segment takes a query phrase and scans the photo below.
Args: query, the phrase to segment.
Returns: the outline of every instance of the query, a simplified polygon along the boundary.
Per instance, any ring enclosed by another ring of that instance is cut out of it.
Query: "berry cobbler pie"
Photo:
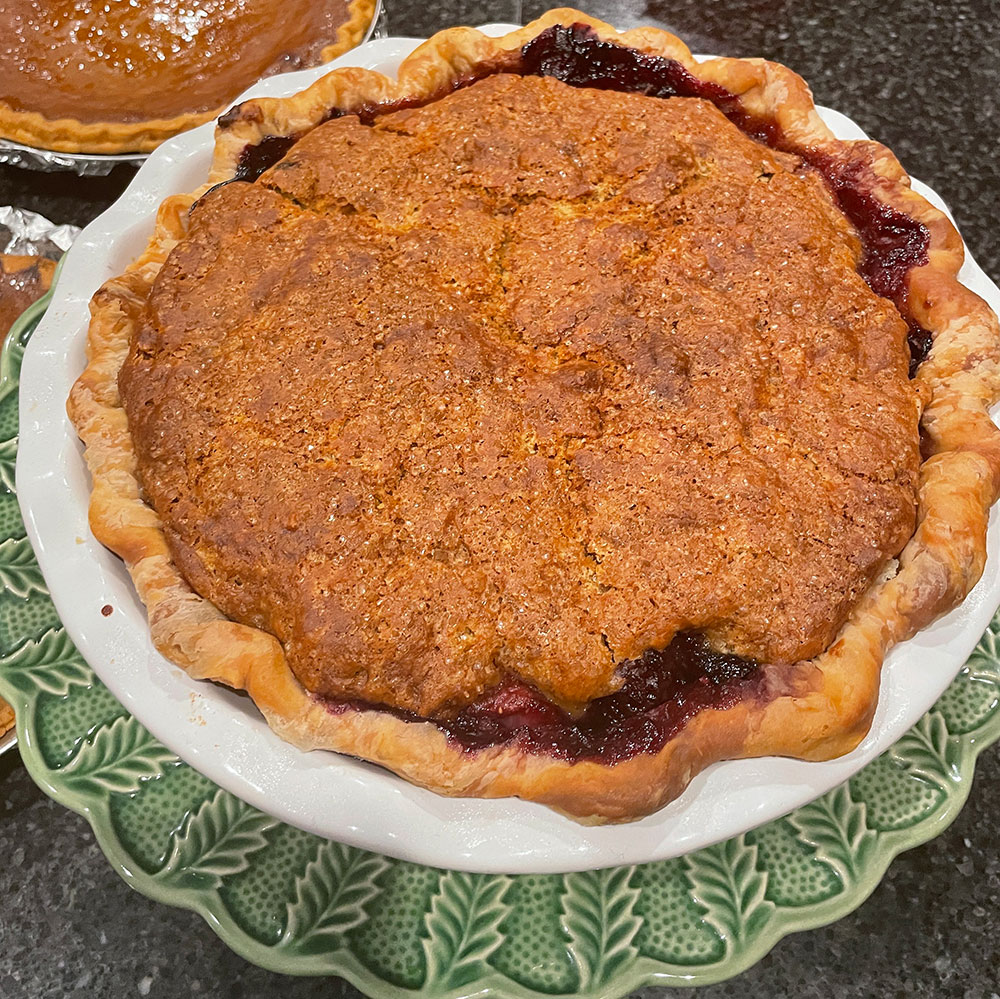
[[[360,42],[371,24],[376,0],[219,0],[187,4],[174,0],[106,0],[101,4],[78,0],[4,0],[0,14],[0,137],[47,149],[69,152],[107,153],[148,151],[170,136],[214,118],[245,89],[261,77],[329,61]]]
[[[820,761],[852,750],[871,724],[885,651],[961,600],[983,571],[987,514],[1000,486],[1000,440],[987,412],[997,396],[1000,332],[989,308],[956,280],[963,244],[946,217],[914,192],[896,158],[878,143],[837,141],[819,118],[805,84],[785,67],[754,59],[695,61],[680,40],[658,29],[619,32],[574,10],[557,10],[501,39],[455,28],[431,38],[402,63],[397,82],[360,68],[334,71],[294,98],[248,100],[219,119],[212,172],[203,189],[165,201],[147,252],[93,298],[88,361],[68,404],[93,476],[91,521],[95,536],[124,559],[147,609],[156,647],[191,674],[247,691],[276,732],[301,747],[349,752],[444,794],[530,798],[585,821],[625,821],[658,809],[715,760],[776,754]]]

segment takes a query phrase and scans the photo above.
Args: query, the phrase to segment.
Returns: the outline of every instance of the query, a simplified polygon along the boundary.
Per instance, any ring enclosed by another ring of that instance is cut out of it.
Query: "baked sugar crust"
[[[291,101],[248,101],[223,118],[208,186],[164,202],[150,246],[125,274],[107,283],[93,299],[87,368],[73,390],[68,408],[84,442],[94,483],[90,515],[95,536],[124,559],[148,610],[153,639],[160,651],[194,675],[248,691],[274,729],[301,748],[329,748],[372,760],[440,793],[491,797],[513,795],[546,803],[583,821],[623,821],[651,812],[680,793],[694,774],[716,760],[769,754],[822,760],[847,752],[863,738],[875,709],[881,661],[888,649],[961,600],[983,572],[987,514],[1000,486],[1000,443],[987,411],[1000,391],[1000,333],[990,309],[956,280],[964,252],[960,238],[945,216],[910,189],[908,179],[891,153],[877,143],[836,141],[818,117],[805,84],[788,69],[764,61],[720,59],[697,65],[679,39],[655,29],[620,33],[573,10],[557,10],[505,38],[489,39],[467,28],[442,32],[417,49],[400,68],[398,83],[359,69],[336,70]],[[916,530],[899,557],[896,574],[867,589],[829,649],[788,672],[766,672],[764,695],[723,710],[706,710],[695,716],[656,753],[637,755],[612,766],[589,760],[573,762],[527,753],[510,743],[466,753],[430,722],[411,722],[375,709],[334,712],[299,685],[273,635],[226,619],[215,607],[192,591],[173,562],[158,516],[142,499],[136,457],[116,382],[150,290],[169,252],[187,233],[188,209],[209,186],[233,177],[245,149],[272,135],[302,135],[323,120],[332,106],[346,111],[443,93],[481,67],[494,65],[554,24],[587,24],[603,39],[675,60],[690,73],[736,94],[746,112],[775,120],[792,145],[816,149],[866,170],[878,200],[924,225],[930,236],[926,263],[911,269],[905,278],[909,312],[933,337],[933,347],[913,379],[923,404],[923,449]]]
[[[40,149],[72,153],[112,154],[126,152],[142,153],[151,151],[168,138],[217,118],[226,106],[200,112],[131,122],[84,122],[72,117],[50,118],[38,111],[17,109],[0,99],[0,137]],[[336,40],[321,50],[320,62],[329,62],[359,44],[365,36],[374,17],[376,0],[350,0],[347,21],[338,27]]]
[[[426,105],[379,116],[370,126],[346,116],[315,129],[254,183],[223,184],[192,207],[186,238],[161,271],[119,382],[147,499],[161,515],[173,556],[192,586],[230,617],[276,634],[299,681],[319,697],[352,698],[438,720],[504,684],[520,682],[573,711],[615,691],[648,649],[665,649],[678,631],[699,631],[716,648],[757,661],[789,665],[827,648],[851,606],[913,533],[919,458],[917,397],[909,381],[905,322],[858,274],[860,245],[818,177],[742,134],[713,104],[573,87],[549,76],[495,74]]]

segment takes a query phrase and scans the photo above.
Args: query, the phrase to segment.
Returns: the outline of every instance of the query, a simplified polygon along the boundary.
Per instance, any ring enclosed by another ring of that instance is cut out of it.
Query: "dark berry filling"
[[[737,96],[716,84],[700,80],[690,73],[676,60],[649,55],[615,43],[603,41],[588,26],[577,24],[570,27],[555,25],[540,34],[522,48],[519,71],[525,75],[551,76],[572,86],[633,92],[661,98],[676,97],[694,97],[711,101],[740,129],[754,139],[771,146],[777,146],[782,138],[780,129],[775,121],[750,114],[742,106]]]
[[[933,342],[933,334],[917,324],[913,320],[908,318],[909,326],[907,340],[910,354],[909,375],[911,379],[915,376],[920,365],[929,355]]]
[[[914,376],[921,362],[926,359],[933,342],[932,334],[918,324],[909,307],[906,283],[906,276],[912,268],[926,264],[928,259],[929,234],[925,226],[881,201],[867,187],[860,163],[845,164],[814,150],[802,150],[803,159],[822,174],[835,197],[839,208],[852,223],[862,242],[863,256],[858,271],[875,293],[892,301],[908,324],[908,344],[910,352],[910,378]]]
[[[510,679],[448,719],[433,721],[457,748],[470,753],[504,743],[534,754],[546,755],[567,761],[594,760],[610,765],[640,754],[658,752],[693,716],[706,709],[726,709],[762,693],[764,673],[757,661],[715,651],[696,633],[681,633],[664,650],[652,650],[620,667],[623,686],[616,692],[591,702],[580,716],[572,717],[530,686]],[[336,713],[359,709],[380,710],[406,721],[424,720],[409,713],[354,701],[327,701],[328,709]]]
[[[534,689],[511,679],[448,719],[433,721],[455,745],[468,753],[503,744],[569,761],[597,760],[610,765],[640,754],[657,752],[697,713],[706,709],[726,709],[748,698],[763,696],[765,677],[759,662],[714,651],[701,636],[684,632],[663,650],[652,650],[620,667],[623,684],[619,691],[590,703],[581,716],[572,717]],[[859,272],[875,293],[892,300],[909,325],[910,377],[930,350],[932,335],[916,323],[907,306],[906,277],[911,268],[927,263],[929,235],[924,225],[880,201],[873,192],[873,181],[859,164],[846,164],[816,150],[797,148],[787,140],[777,122],[748,113],[734,94],[717,85],[698,80],[678,62],[600,40],[588,26],[552,26],[510,57],[455,82],[450,89],[459,89],[495,72],[548,75],[574,86],[637,92],[656,97],[695,97],[710,100],[747,135],[774,148],[796,154],[824,177],[840,208],[858,232],[864,250]],[[279,161],[300,136],[270,136],[243,150],[234,179],[252,181]],[[380,710],[406,721],[424,720],[407,712],[356,701],[326,701],[329,711]],[[419,103],[409,101],[365,108],[355,113],[367,124],[380,115]],[[326,120],[345,114],[332,108]],[[443,93],[428,98],[423,104],[440,98]]]
[[[282,158],[301,136],[296,133],[288,136],[270,135],[265,136],[256,144],[248,144],[243,150],[238,161],[233,180],[253,181]]]

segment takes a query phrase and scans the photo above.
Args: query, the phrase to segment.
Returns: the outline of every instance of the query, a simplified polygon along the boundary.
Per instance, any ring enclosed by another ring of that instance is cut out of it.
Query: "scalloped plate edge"
[[[285,956],[278,948],[255,941],[238,926],[217,892],[168,887],[135,866],[113,829],[108,812],[108,796],[73,791],[58,780],[59,771],[51,769],[40,758],[24,720],[30,715],[34,697],[21,695],[6,683],[0,672],[0,690],[15,707],[22,758],[30,776],[49,797],[87,819],[100,848],[118,875],[132,888],[155,901],[198,913],[226,945],[246,960],[268,970],[289,975],[335,975],[344,978],[360,990],[379,999],[401,999],[419,994],[436,999],[462,999],[471,995],[515,999],[538,999],[549,994],[532,990],[500,974],[479,978],[469,987],[434,994],[393,985],[367,968],[346,948],[307,959]],[[827,925],[853,912],[874,892],[895,856],[936,838],[955,820],[967,800],[978,754],[1000,738],[1000,721],[995,720],[988,729],[959,737],[962,743],[961,778],[950,789],[943,804],[929,818],[905,830],[878,833],[878,851],[860,878],[838,895],[815,904],[777,912],[765,931],[744,949],[730,952],[722,960],[706,965],[672,965],[641,956],[621,977],[597,989],[573,993],[579,999],[618,999],[643,986],[689,986],[714,984],[735,976],[758,963],[783,937]]]

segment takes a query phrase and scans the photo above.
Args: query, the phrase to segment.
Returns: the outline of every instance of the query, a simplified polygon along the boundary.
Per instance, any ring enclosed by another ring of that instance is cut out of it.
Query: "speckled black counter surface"
[[[817,102],[845,111],[872,135],[891,146],[911,173],[930,183],[949,203],[973,253],[990,276],[1000,277],[1000,7],[995,0],[951,3],[910,0],[892,4],[870,0],[679,0],[614,4],[601,0],[586,9],[623,28],[648,23],[674,30],[696,51],[765,56],[789,64],[811,83]],[[127,888],[104,860],[84,819],[56,805],[31,783],[14,752],[0,758],[0,998],[9,999],[64,996],[109,997],[356,997],[360,993],[339,980],[287,978],[254,968],[230,952],[196,915],[155,904]],[[925,997],[1000,998],[1000,747],[981,756],[969,803],[953,826],[933,842],[899,857],[873,895],[858,911],[829,927],[785,939],[753,970],[727,983],[700,990],[702,997]],[[102,180],[34,174],[0,166],[0,202],[39,210],[57,222],[86,223],[111,202],[130,178],[127,169]],[[548,7],[544,4],[492,3],[386,0],[392,34],[421,36],[451,24],[530,19]],[[645,989],[635,996],[665,997],[669,990]]]

